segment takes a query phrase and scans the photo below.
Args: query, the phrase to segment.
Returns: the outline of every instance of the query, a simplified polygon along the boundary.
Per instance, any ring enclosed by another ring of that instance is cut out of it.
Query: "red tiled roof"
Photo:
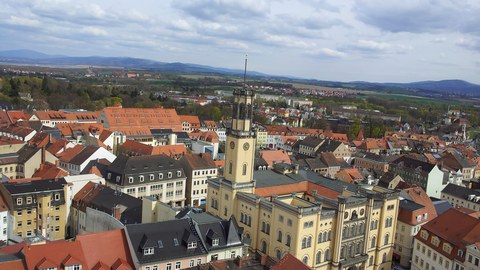
[[[282,150],[261,150],[263,151],[259,151],[260,157],[267,163],[269,167],[273,167],[273,162],[281,163],[284,162],[287,164],[291,164],[291,160],[286,151]]]
[[[178,115],[180,119],[181,122],[188,122],[191,126],[191,127],[195,128],[195,127],[199,128],[200,126],[200,121],[198,116],[192,115]]]
[[[425,230],[429,232],[429,236],[426,240],[421,237],[421,231],[415,236],[417,240],[422,242],[438,252],[451,259],[456,259],[463,262],[466,258],[458,256],[458,250],[463,249],[464,250],[466,246],[480,241],[480,220],[467,214],[461,212],[454,208],[450,208],[450,209],[424,225],[423,225],[421,230]],[[443,250],[443,242],[447,242],[453,246],[452,250],[449,254]],[[431,239],[433,236],[437,236],[441,242],[437,247],[431,243]]]
[[[132,140],[126,140],[124,144],[122,144],[122,150],[128,152],[129,154],[144,155],[157,155],[164,154],[173,158],[179,158],[188,152],[184,144],[175,145],[153,146],[148,145]]]
[[[0,145],[5,145],[20,144],[24,144],[25,142],[21,140],[5,136],[0,136]]]
[[[28,143],[37,147],[42,147],[47,146],[47,145],[50,141],[50,135],[46,133],[40,132],[38,133],[37,133],[30,139]]]
[[[275,186],[260,188],[255,188],[255,194],[262,197],[270,197],[273,195],[283,195],[290,194],[294,192],[301,193],[305,193],[313,196],[313,190],[316,190],[319,195],[333,199],[337,199],[335,198],[342,193],[338,192],[308,181],[303,181],[298,183],[283,185]]]
[[[63,150],[67,150],[65,149],[64,149],[69,142],[65,139],[61,139],[54,142],[50,145],[48,146],[46,150],[50,152],[51,154],[56,155],[63,149]]]
[[[279,262],[270,268],[270,270],[311,270],[313,269],[306,265],[295,257],[289,253],[287,253]]]
[[[72,148],[69,148],[59,154],[59,157],[60,161],[67,163],[71,160],[78,154],[86,148],[85,146],[81,145],[76,145]]]
[[[109,266],[113,269],[127,269],[129,270],[134,269],[134,266],[128,245],[127,239],[124,230],[114,230],[97,233],[78,235],[75,241],[80,243],[85,255],[87,265],[90,269],[97,265],[100,262],[105,265]]]
[[[35,267],[41,268],[50,267],[56,267],[59,269],[63,269],[64,267],[63,263],[66,259],[68,261],[73,259],[76,262],[81,263],[83,269],[88,269],[87,266],[85,257],[81,246],[79,242],[69,242],[61,240],[60,241],[48,242],[45,244],[32,245],[28,245],[23,248],[23,252],[28,269],[36,269]]]
[[[174,131],[182,131],[181,121],[175,110],[176,109],[152,108],[130,108],[110,107],[102,109],[102,113],[106,118],[111,129],[115,131],[120,127],[137,127],[144,126],[150,128],[162,128],[171,129]]]
[[[41,164],[39,169],[32,175],[33,179],[37,177],[41,179],[54,179],[63,177],[69,175],[69,173],[56,166],[56,165],[49,162],[44,162],[46,163]]]

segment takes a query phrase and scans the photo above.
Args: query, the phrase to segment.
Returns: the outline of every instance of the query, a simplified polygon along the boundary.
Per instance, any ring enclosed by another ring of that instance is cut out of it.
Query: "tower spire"
[[[248,54],[245,54],[245,65],[244,69],[243,84],[243,89],[245,92],[246,88],[246,76],[247,68],[248,58]]]

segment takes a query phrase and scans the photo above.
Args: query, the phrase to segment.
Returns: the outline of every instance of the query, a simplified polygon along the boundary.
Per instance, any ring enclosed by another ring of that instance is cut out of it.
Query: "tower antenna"
[[[243,86],[245,92],[246,89],[246,78],[247,66],[248,58],[248,54],[246,54],[245,57],[245,64],[244,71]]]

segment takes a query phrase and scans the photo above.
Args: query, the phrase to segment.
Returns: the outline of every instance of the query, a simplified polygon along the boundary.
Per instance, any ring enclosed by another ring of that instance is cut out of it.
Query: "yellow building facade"
[[[232,214],[243,228],[243,238],[253,251],[279,259],[288,252],[314,269],[372,269],[387,270],[391,269],[396,220],[398,209],[398,193],[378,187],[353,185],[337,181],[315,178],[316,184],[308,183],[314,179],[312,174],[299,171],[298,165],[289,170],[284,170],[277,173],[256,171],[255,173],[269,173],[272,177],[255,177],[254,172],[254,152],[252,144],[256,141],[250,129],[252,116],[250,106],[253,101],[253,92],[243,89],[234,92],[234,103],[232,127],[227,134],[225,169],[224,178],[212,179],[208,182],[207,212],[227,220]]]
[[[65,180],[39,180],[31,182],[17,183],[5,183],[0,186],[0,190],[8,205],[12,218],[12,231],[9,233],[12,238],[22,238],[36,236],[42,236],[49,240],[59,240],[65,238],[66,216],[65,191],[67,187]]]

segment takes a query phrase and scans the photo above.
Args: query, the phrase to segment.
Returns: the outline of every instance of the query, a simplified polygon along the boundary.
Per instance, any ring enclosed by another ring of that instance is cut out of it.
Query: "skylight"
[[[177,246],[179,245],[178,239],[176,238],[172,239],[174,240],[174,245]]]

